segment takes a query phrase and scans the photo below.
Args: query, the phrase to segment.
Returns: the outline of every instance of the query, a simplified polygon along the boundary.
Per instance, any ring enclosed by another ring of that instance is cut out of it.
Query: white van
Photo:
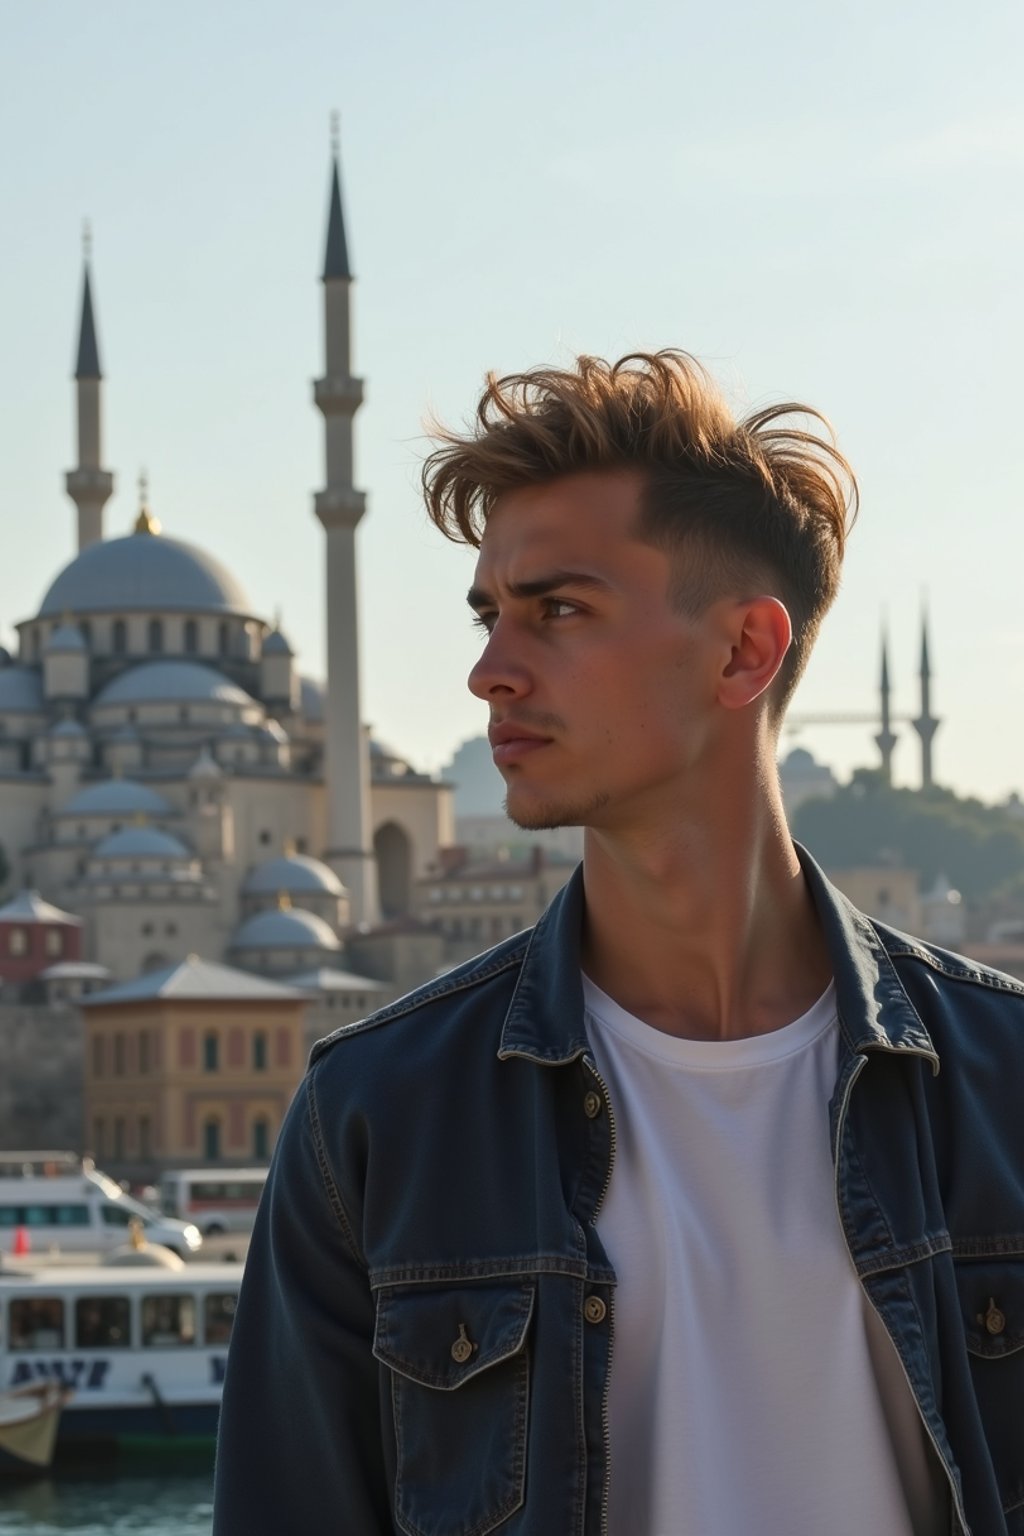
[[[12,1253],[21,1231],[31,1252],[43,1252],[52,1248],[69,1252],[101,1252],[126,1244],[133,1219],[141,1224],[146,1240],[169,1247],[182,1258],[188,1258],[200,1248],[203,1239],[194,1224],[168,1219],[123,1192],[119,1185],[95,1168],[90,1159],[78,1160],[68,1154],[0,1152],[0,1253]]]
[[[164,1214],[194,1223],[205,1238],[236,1232],[250,1233],[268,1172],[267,1167],[226,1169],[204,1168],[165,1170],[160,1179],[160,1205]]]

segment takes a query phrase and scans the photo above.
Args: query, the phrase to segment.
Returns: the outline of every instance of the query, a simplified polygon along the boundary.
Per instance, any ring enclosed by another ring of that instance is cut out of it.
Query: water
[[[187,1470],[132,1471],[104,1469],[101,1474],[72,1473],[52,1479],[0,1486],[0,1533],[4,1536],[130,1536],[210,1536],[212,1521],[212,1469],[208,1460],[205,1466]]]

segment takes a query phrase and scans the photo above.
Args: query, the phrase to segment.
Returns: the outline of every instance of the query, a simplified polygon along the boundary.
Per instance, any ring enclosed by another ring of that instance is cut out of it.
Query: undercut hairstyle
[[[805,667],[822,619],[836,596],[847,533],[857,515],[857,482],[825,416],[806,405],[787,403],[763,409],[737,421],[707,370],[685,351],[630,354],[614,362],[582,355],[571,370],[540,368],[503,377],[488,374],[472,428],[464,434],[435,427],[437,446],[423,465],[422,482],[429,518],[451,540],[478,548],[491,510],[504,493],[583,472],[632,470],[644,477],[637,537],[664,550],[673,559],[672,601],[693,617],[719,597],[773,595],[786,605],[792,625],[793,641],[772,690],[772,714],[779,720]],[[811,430],[785,419],[810,418]]]

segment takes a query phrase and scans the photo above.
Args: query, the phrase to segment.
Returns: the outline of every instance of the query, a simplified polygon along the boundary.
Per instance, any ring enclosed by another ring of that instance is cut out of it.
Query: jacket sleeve
[[[371,1352],[374,1318],[372,1297],[355,1238],[318,1142],[313,1073],[309,1073],[298,1091],[283,1124],[253,1232],[228,1354],[217,1449],[213,1536],[393,1536],[381,1438],[378,1368]]]

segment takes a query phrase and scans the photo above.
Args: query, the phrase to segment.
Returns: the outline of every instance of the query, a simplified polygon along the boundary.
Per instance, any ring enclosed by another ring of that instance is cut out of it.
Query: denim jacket
[[[579,869],[532,931],[516,936],[370,1017],[319,1042],[282,1130],[247,1262],[226,1374],[217,1467],[214,1536],[598,1536],[606,1532],[607,1408],[616,1279],[594,1227],[616,1150],[614,1112],[584,1035],[579,948],[583,893]],[[840,1030],[839,1069],[830,1109],[838,1216],[863,1289],[891,1335],[949,1487],[949,1532],[961,1536],[1024,1536],[1024,985],[877,924],[855,910],[800,851],[834,965]]]

